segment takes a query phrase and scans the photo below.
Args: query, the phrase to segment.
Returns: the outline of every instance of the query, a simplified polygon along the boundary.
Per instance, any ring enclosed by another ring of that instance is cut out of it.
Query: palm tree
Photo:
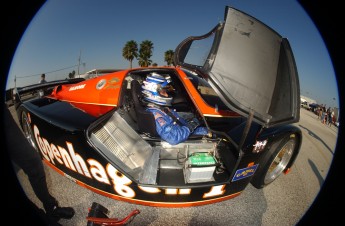
[[[138,60],[138,64],[142,67],[147,67],[151,65],[152,61],[150,58],[151,58],[153,51],[153,44],[151,41],[147,40],[143,41],[142,42],[140,45],[139,56]]]
[[[132,68],[132,63],[133,59],[138,57],[138,46],[136,41],[132,40],[129,40],[125,45],[122,51],[122,55],[126,60],[130,61],[130,68]]]
[[[174,51],[170,49],[171,50],[167,50],[164,55],[164,61],[167,62],[168,67],[169,66],[173,64],[174,52]]]

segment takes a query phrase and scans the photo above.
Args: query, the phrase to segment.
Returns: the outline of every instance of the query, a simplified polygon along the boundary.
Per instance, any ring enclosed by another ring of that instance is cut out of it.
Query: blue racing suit
[[[153,113],[155,119],[156,125],[156,129],[161,138],[170,144],[175,145],[188,139],[189,135],[193,134],[194,135],[207,135],[208,131],[206,127],[200,126],[199,122],[196,118],[192,118],[188,119],[188,121],[181,117],[179,115],[175,110],[171,110],[167,113],[162,110],[158,108],[151,107],[146,109],[148,111]]]

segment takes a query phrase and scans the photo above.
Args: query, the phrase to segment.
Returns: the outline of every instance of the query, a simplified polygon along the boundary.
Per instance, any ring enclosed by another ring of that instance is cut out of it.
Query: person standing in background
[[[330,107],[329,109],[328,118],[328,123],[330,128],[333,122],[333,117],[334,113],[333,109],[332,111]]]
[[[47,89],[40,89],[42,90],[38,90],[39,97],[43,97],[47,92]],[[41,76],[41,78],[38,83],[41,84],[43,84],[47,82],[45,78],[45,74],[43,73]]]
[[[323,120],[323,116],[324,112],[323,111],[323,105],[321,105],[319,109],[319,118],[322,123]]]
[[[41,76],[41,78],[39,82],[39,84],[46,83],[47,81],[45,79],[45,75],[44,72]]]
[[[330,119],[331,110],[329,106],[326,111],[325,122],[326,125],[329,125],[330,122],[329,117]]]

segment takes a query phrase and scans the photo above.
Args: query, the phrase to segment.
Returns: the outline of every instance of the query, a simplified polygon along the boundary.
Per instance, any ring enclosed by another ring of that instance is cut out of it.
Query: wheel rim
[[[285,169],[293,155],[294,149],[295,151],[296,140],[294,139],[290,139],[280,150],[277,154],[269,167],[268,171],[265,177],[264,182],[266,184],[273,182],[276,178],[280,176]]]
[[[33,135],[32,133],[30,124],[26,115],[24,111],[22,114],[22,127],[24,134],[25,137],[32,146],[37,150],[35,142],[33,139]]]

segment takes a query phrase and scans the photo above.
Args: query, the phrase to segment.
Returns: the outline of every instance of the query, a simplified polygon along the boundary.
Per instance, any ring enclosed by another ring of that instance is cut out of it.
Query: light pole
[[[81,51],[80,49],[80,54],[78,60],[78,76],[80,74],[79,71],[81,58]]]

